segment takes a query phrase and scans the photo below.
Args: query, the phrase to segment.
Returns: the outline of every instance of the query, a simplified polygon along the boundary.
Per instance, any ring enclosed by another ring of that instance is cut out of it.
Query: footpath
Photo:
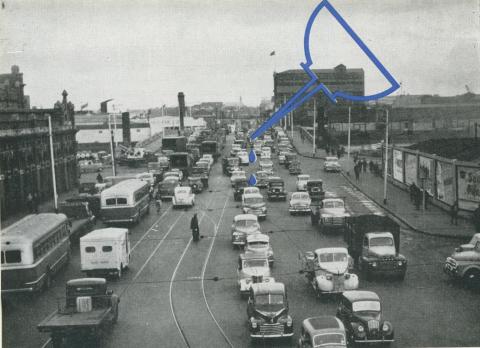
[[[353,155],[348,162],[346,154],[339,161],[342,167],[341,173],[350,184],[360,191],[394,217],[414,231],[428,235],[460,239],[470,239],[475,232],[474,226],[470,221],[463,218],[458,217],[458,225],[451,224],[450,215],[443,210],[430,204],[426,210],[417,210],[411,201],[409,193],[389,183],[387,185],[387,203],[383,204],[384,194],[384,179],[376,176],[368,171],[361,172],[359,180],[355,180],[353,173]],[[300,132],[294,130],[293,135],[292,143],[298,154],[303,157],[324,159],[327,155],[324,149],[317,149],[315,156],[313,154],[312,143],[306,138],[302,140]]]

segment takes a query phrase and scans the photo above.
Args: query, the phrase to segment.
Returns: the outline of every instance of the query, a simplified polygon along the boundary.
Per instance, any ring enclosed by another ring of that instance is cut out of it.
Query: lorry
[[[166,154],[172,153],[175,152],[186,152],[187,150],[187,137],[183,136],[170,136],[162,138],[162,152]]]
[[[69,221],[70,227],[70,240],[72,243],[77,241],[81,236],[87,232],[91,231],[96,222],[96,218],[90,209],[88,202],[76,201],[78,202],[72,201],[74,202],[63,202],[59,203],[59,213],[66,215]]]
[[[66,285],[66,297],[57,299],[57,310],[41,322],[36,328],[41,332],[45,332],[50,333],[52,344],[54,348],[67,347],[71,346],[72,342],[91,340],[95,341],[89,346],[97,346],[102,335],[111,325],[116,323],[118,319],[118,310],[120,299],[112,290],[107,289],[107,284],[105,278],[82,278],[69,280]]]
[[[467,287],[480,289],[480,233],[475,233],[468,244],[464,244],[456,248],[454,252],[446,260],[444,266],[444,272],[454,279],[463,281]]]
[[[170,169],[178,169],[183,172],[183,177],[187,178],[190,174],[193,160],[190,154],[186,152],[175,152],[170,155],[169,161],[170,163]]]
[[[365,278],[370,279],[373,274],[378,274],[393,275],[403,280],[405,276],[407,268],[407,260],[404,255],[400,254],[400,227],[391,217],[381,214],[365,214],[349,217],[347,218],[347,222],[344,234],[344,238],[347,243],[349,253],[353,258],[359,271]]]
[[[205,154],[211,154],[216,162],[217,159],[220,155],[219,146],[220,144],[213,140],[206,140],[201,143],[200,150],[200,156],[202,156]]]
[[[102,276],[113,275],[118,279],[120,279],[123,271],[129,266],[131,248],[128,235],[129,231],[127,228],[104,228],[95,230],[87,234],[80,238],[80,247],[81,269],[88,277],[102,275]]]

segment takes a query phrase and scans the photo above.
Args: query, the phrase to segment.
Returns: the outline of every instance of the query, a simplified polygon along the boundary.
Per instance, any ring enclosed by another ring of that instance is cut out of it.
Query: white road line
[[[154,226],[156,227],[158,223],[167,213],[171,208],[171,205],[152,225],[142,236],[134,245],[131,249],[131,253],[147,235],[151,230],[154,230]],[[157,231],[156,229],[155,231]]]

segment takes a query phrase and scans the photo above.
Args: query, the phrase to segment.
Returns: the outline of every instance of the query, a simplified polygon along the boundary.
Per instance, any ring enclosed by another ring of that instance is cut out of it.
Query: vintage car
[[[339,172],[341,171],[341,167],[339,163],[339,161],[337,157],[327,157],[325,158],[324,167],[324,171],[327,172]]]
[[[247,151],[243,150],[242,150],[238,152],[236,156],[238,157],[240,161],[240,165],[241,165],[245,166],[249,164],[249,156]]]
[[[287,151],[281,151],[279,150],[278,158],[279,164],[284,164],[286,159],[286,155]]]
[[[273,174],[273,163],[271,159],[266,159],[262,158],[259,162],[260,170],[265,171],[271,175]]]
[[[286,169],[288,169],[291,163],[297,161],[298,161],[296,153],[292,152],[287,152],[285,156],[285,160],[284,164]]]
[[[237,157],[229,157],[223,159],[222,164],[224,165],[223,168],[224,174],[229,175],[231,175],[234,170],[240,170],[239,167],[239,158]]]
[[[269,241],[270,240],[268,235],[261,233],[247,235],[247,239],[245,247],[245,251],[260,252],[266,252],[269,260],[269,266],[273,268],[274,260],[274,256],[272,248]]]
[[[251,214],[241,214],[235,216],[233,220],[231,227],[232,235],[232,243],[234,247],[238,246],[245,247],[247,240],[247,236],[254,234],[261,233],[260,228],[258,221],[258,216]]]
[[[245,171],[235,171],[231,173],[230,181],[233,188],[235,183],[236,181],[247,180]]]
[[[200,159],[200,160],[195,163],[195,166],[198,167],[203,168],[209,175],[211,167],[209,161]]]
[[[165,177],[163,181],[162,182],[158,184],[158,192],[162,200],[165,199],[172,199],[175,193],[175,188],[180,185],[178,178],[179,177]]]
[[[256,187],[261,188],[267,188],[268,186],[268,178],[270,175],[268,172],[259,170],[261,171],[256,172],[255,176],[256,176],[257,181],[256,183]]]
[[[195,165],[195,166],[192,167],[190,176],[192,177],[207,178],[209,177],[208,168],[206,167],[200,167]]]
[[[311,201],[309,196],[307,192],[294,192],[291,196],[289,206],[289,211],[291,215],[293,215],[299,213],[310,213],[310,205]]]
[[[318,226],[321,232],[326,232],[329,230],[336,229],[344,230],[347,223],[347,219],[350,215],[346,210],[344,199],[340,198],[327,198],[323,199],[319,210],[314,212],[319,214],[318,219]]]
[[[348,339],[350,344],[383,343],[387,344],[394,341],[394,329],[392,324],[383,318],[381,305],[379,297],[375,292],[369,291],[364,291],[355,290],[351,291],[345,291],[342,295],[339,302],[336,315],[344,324],[347,334]]]
[[[234,193],[233,195],[234,201],[242,201],[242,199],[243,193],[245,188],[249,187],[247,182],[246,179],[240,179],[235,181],[233,189]]]
[[[193,193],[197,194],[202,192],[204,188],[203,186],[202,179],[200,176],[189,176],[188,179],[188,184],[191,188]]]
[[[325,193],[323,189],[323,180],[319,179],[309,179],[307,182],[306,187],[307,191],[309,194],[312,201],[320,202],[324,197]]]
[[[261,283],[268,283],[276,281],[271,277],[271,273],[269,265],[268,257],[267,253],[247,251],[239,256],[237,273],[238,279],[238,283],[240,291],[240,295],[244,297],[249,295],[252,284]]]
[[[203,154],[201,158],[201,159],[205,159],[205,160],[209,161],[211,167],[214,163],[214,160],[213,155],[209,154]]]
[[[268,190],[267,192],[268,200],[277,200],[275,199],[286,201],[287,195],[284,182],[280,177],[269,177],[268,180]]]
[[[172,199],[172,204],[174,209],[175,208],[184,206],[188,206],[193,207],[195,204],[195,195],[192,191],[192,188],[189,186],[179,186],[174,188],[174,195]]]
[[[250,186],[249,187],[245,187],[243,191],[243,195],[248,194],[260,194],[260,189],[258,187]],[[243,199],[243,196],[242,197]]]
[[[306,319],[302,322],[300,337],[298,343],[298,348],[326,347],[347,348],[347,338],[345,328],[342,322],[336,316],[320,316]]]
[[[267,214],[267,209],[266,204],[263,197],[260,193],[244,193],[249,188],[245,187],[242,199],[242,209],[244,214],[252,214],[256,215],[260,219],[265,219]]]
[[[263,159],[270,159],[271,157],[271,149],[268,147],[264,147],[262,148],[261,157]]]
[[[183,177],[183,173],[180,171],[176,171],[170,170],[172,171],[165,172],[163,177],[165,178],[170,177],[177,177],[179,181],[182,181]]]
[[[242,148],[240,144],[232,144],[232,147],[230,152],[230,156],[237,156],[237,153],[242,150]]]
[[[296,160],[295,160],[291,162],[288,167],[289,173],[291,175],[297,175],[302,173],[301,166],[301,165],[300,161]]]
[[[254,283],[250,288],[247,308],[248,322],[251,339],[287,338],[292,337],[294,333],[292,317],[288,313],[289,308],[286,289],[283,283],[276,282]]]
[[[159,159],[157,160],[160,165],[160,166],[164,171],[168,169],[169,167],[169,161],[168,157],[162,156],[157,158]]]
[[[447,257],[444,267],[444,272],[455,279],[461,279],[469,287],[476,288],[480,288],[480,232],[474,235],[469,243],[456,248],[454,253],[449,257]]]
[[[307,183],[307,182],[310,178],[310,175],[306,174],[299,174],[301,175],[297,175],[296,187],[297,191],[306,191]]]
[[[313,252],[306,252],[301,255],[302,267],[302,271],[313,288],[318,298],[324,295],[341,293],[347,290],[354,290],[358,288],[359,282],[358,276],[348,271],[353,268],[353,260],[349,255],[347,249],[343,247],[336,247],[332,248],[322,248],[318,249]]]

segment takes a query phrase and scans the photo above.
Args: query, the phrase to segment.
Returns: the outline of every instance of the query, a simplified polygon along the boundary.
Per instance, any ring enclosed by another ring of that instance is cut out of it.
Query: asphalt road
[[[236,275],[238,251],[232,249],[230,238],[230,226],[234,216],[241,213],[238,201],[234,202],[229,178],[221,174],[221,163],[213,167],[210,179],[210,191],[197,195],[195,208],[187,210],[173,210],[168,202],[158,215],[153,210],[138,225],[131,228],[132,259],[130,267],[121,280],[108,283],[121,297],[119,321],[102,339],[102,347],[248,347],[252,346],[279,347],[290,347],[296,344],[301,321],[308,317],[327,314],[335,315],[336,300],[320,301],[299,271],[298,252],[331,246],[345,246],[341,236],[333,234],[322,235],[312,227],[308,216],[289,216],[287,202],[269,202],[267,219],[261,223],[262,232],[269,234],[275,257],[273,276],[287,286],[290,312],[294,320],[295,335],[292,341],[267,341],[254,344],[250,341],[247,324],[246,301],[240,298]],[[401,251],[409,260],[407,275],[403,282],[388,279],[360,280],[360,288],[376,291],[382,299],[384,316],[394,324],[396,341],[391,347],[424,346],[478,346],[480,341],[480,310],[480,294],[449,281],[442,273],[442,263],[458,243],[454,240],[426,236],[402,229]],[[36,325],[56,308],[56,297],[64,295],[64,284],[68,279],[81,277],[78,247],[74,250],[69,265],[57,275],[51,289],[36,297],[18,296],[4,303],[2,328],[4,347],[40,347],[48,342],[48,336],[37,332]],[[301,159],[303,172],[324,179],[326,189],[345,197],[351,211],[374,211],[380,209],[359,192],[354,190],[339,174],[327,174],[322,171],[322,160]],[[202,239],[197,243],[192,243],[189,225],[194,210],[198,212]],[[276,170],[286,181],[288,191],[295,191],[295,177],[276,165]],[[77,346],[90,346],[85,341]]]

